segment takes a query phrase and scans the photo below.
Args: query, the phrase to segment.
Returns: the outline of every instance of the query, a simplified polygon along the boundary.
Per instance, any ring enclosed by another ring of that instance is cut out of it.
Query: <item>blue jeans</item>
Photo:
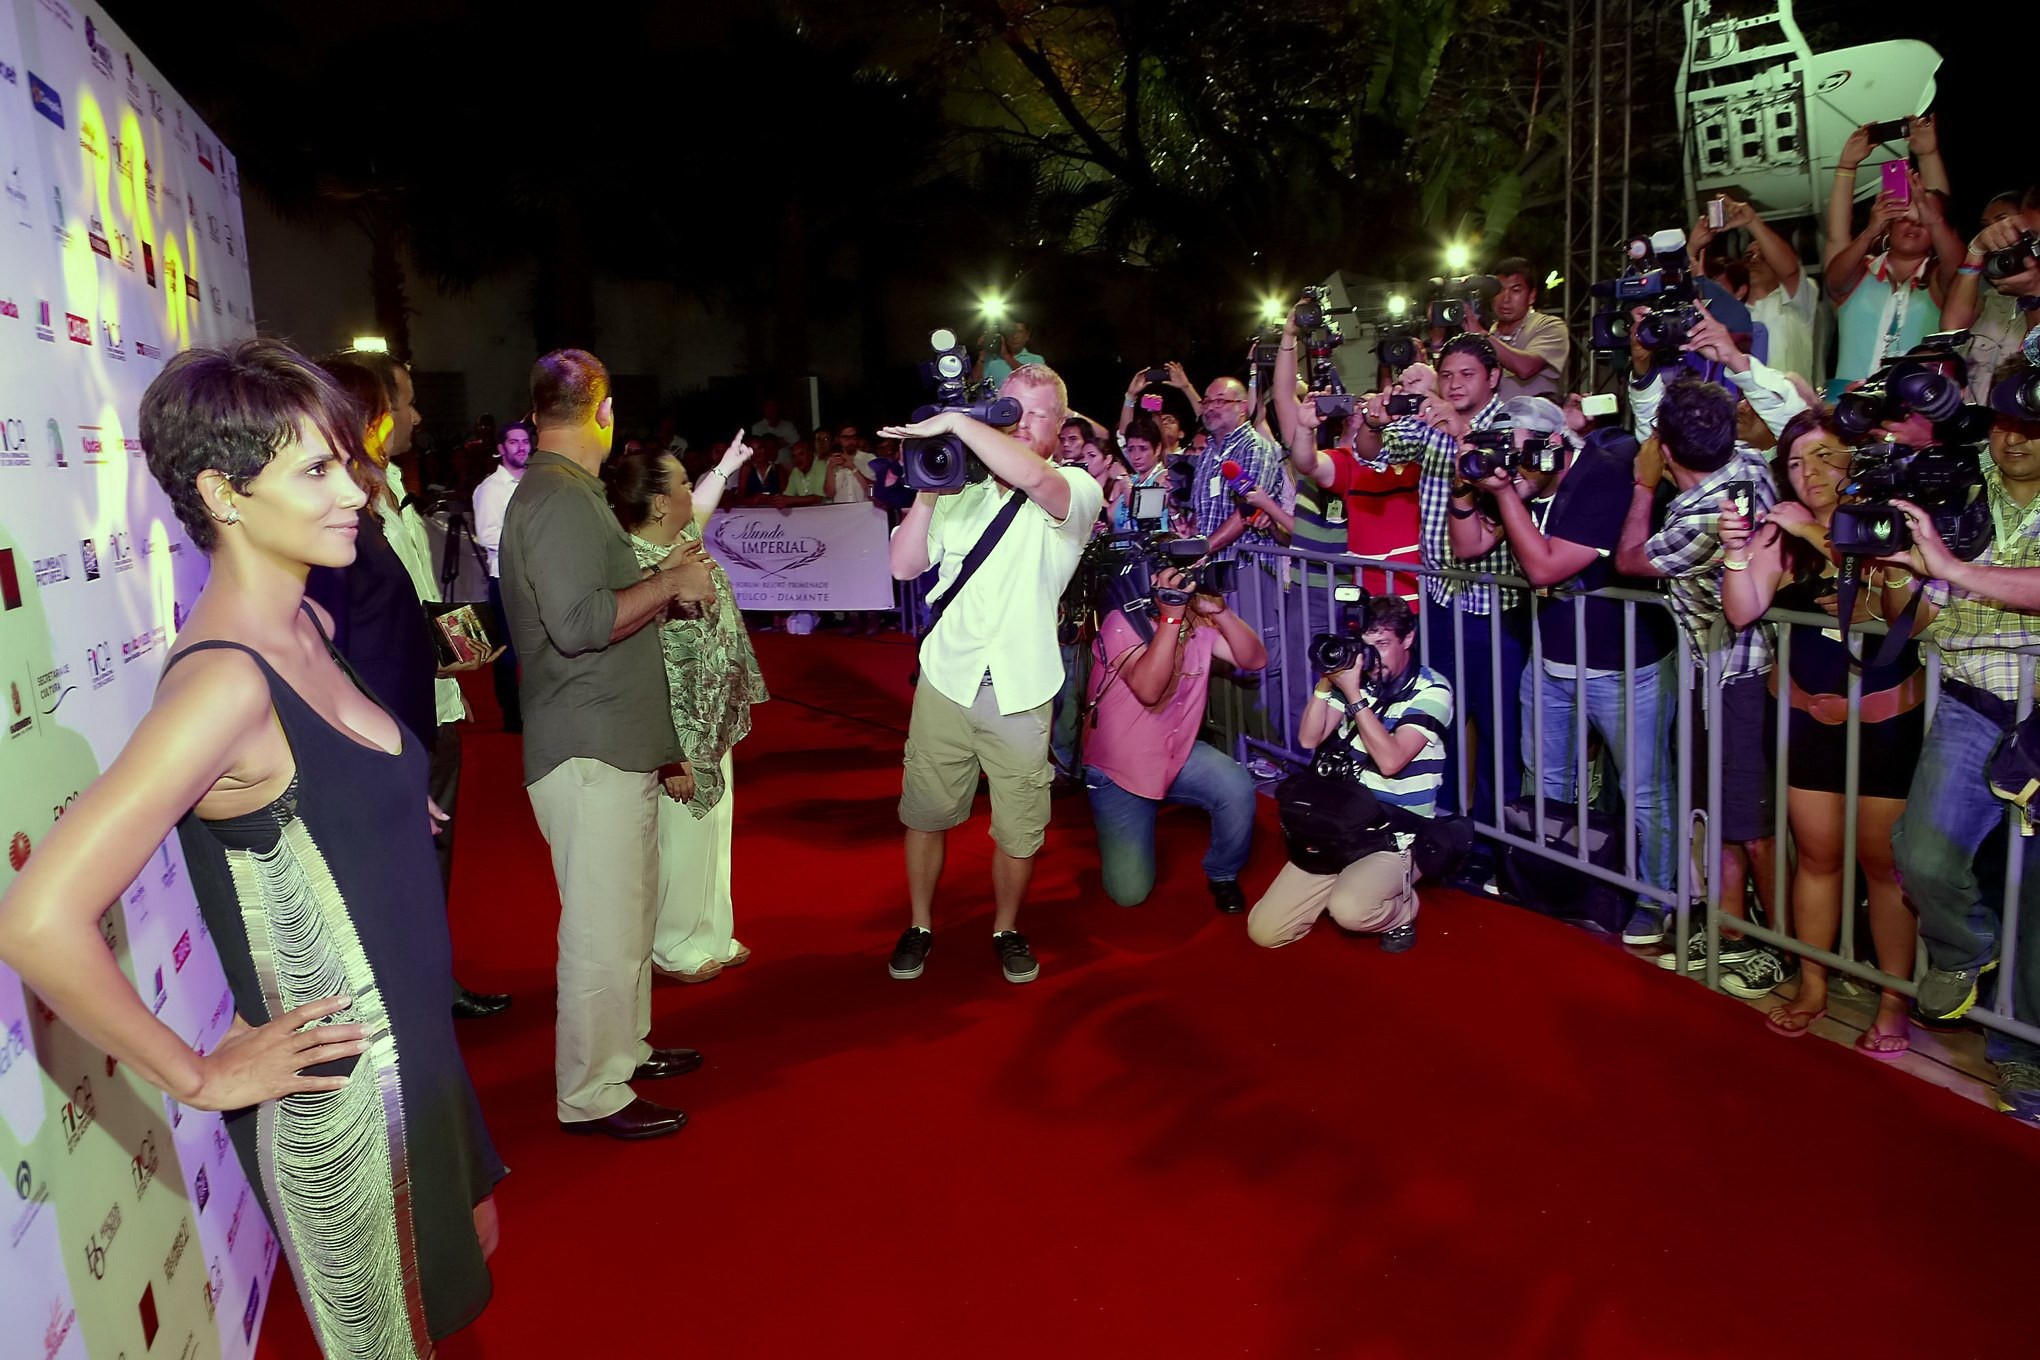
[[[1673,677],[1674,658],[1668,655],[1653,666],[1637,668],[1633,691],[1621,674],[1587,677],[1583,685],[1588,726],[1601,737],[1620,771],[1623,795],[1633,807],[1641,845],[1637,876],[1669,893],[1675,885],[1675,797],[1672,735],[1676,720],[1677,694]],[[1575,777],[1578,756],[1575,742],[1580,680],[1550,676],[1529,665],[1524,671],[1520,687],[1523,760],[1534,771],[1540,771],[1544,795],[1576,809]],[[1636,751],[1627,750],[1625,710],[1630,694],[1634,694]],[[1538,750],[1533,712],[1542,713],[1542,751]]]
[[[1123,790],[1095,767],[1085,766],[1085,783],[1095,818],[1104,885],[1109,896],[1121,906],[1137,905],[1148,897],[1155,880],[1155,827],[1157,812],[1163,802],[1199,806],[1210,815],[1213,835],[1202,868],[1208,881],[1233,881],[1246,863],[1251,846],[1256,794],[1253,780],[1237,762],[1213,747],[1198,741],[1160,801]]]
[[[1892,833],[1895,860],[1905,894],[1917,910],[1920,935],[1933,968],[1969,969],[1998,956],[2003,891],[1986,894],[1980,885],[1975,860],[1984,838],[2005,822],[2006,804],[1991,794],[1983,770],[2003,733],[1985,717],[1944,692],[1930,725],[1902,815]],[[2014,987],[2012,1015],[2026,1024],[2040,1024],[2040,838],[2014,838],[2024,854],[2017,959],[2000,960],[1997,985]],[[1986,1052],[1992,1061],[2040,1062],[2040,1047],[1986,1028]],[[1987,877],[2002,885],[2002,870],[1990,865]]]
[[[1496,652],[1489,615],[1468,613],[1463,617],[1464,651],[1457,655],[1453,630],[1454,608],[1439,605],[1426,594],[1422,607],[1429,636],[1423,663],[1448,680],[1456,715],[1446,734],[1446,775],[1438,796],[1438,815],[1462,812],[1479,820],[1497,820],[1494,757],[1498,747],[1504,754],[1504,801],[1520,793],[1521,769],[1516,762],[1521,750],[1520,701],[1499,702],[1500,696],[1518,696],[1527,655],[1527,613],[1520,606],[1502,613],[1500,631],[1501,690],[1496,692],[1491,671]],[[1459,767],[1462,759],[1457,714],[1464,712],[1469,730],[1476,734],[1472,807],[1459,808]]]

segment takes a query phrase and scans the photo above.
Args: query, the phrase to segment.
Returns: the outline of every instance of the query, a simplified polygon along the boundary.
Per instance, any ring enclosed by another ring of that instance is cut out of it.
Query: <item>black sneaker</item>
[[[1405,952],[1412,948],[1416,942],[1416,924],[1413,922],[1382,932],[1379,938],[1381,952],[1393,954]]]
[[[1768,947],[1758,947],[1745,956],[1721,963],[1719,980],[1722,990],[1741,999],[1754,1000],[1767,995],[1790,976],[1783,953]]]
[[[1235,880],[1207,880],[1207,885],[1213,899],[1216,910],[1225,914],[1238,914],[1246,911],[1247,905],[1243,892]]]
[[[911,926],[902,933],[889,962],[889,973],[894,979],[907,980],[918,978],[923,971],[926,958],[932,946],[932,932],[924,928]]]
[[[1020,984],[1031,982],[1038,976],[1039,967],[1026,938],[1017,931],[996,932],[992,939],[1006,980],[1011,983]]]

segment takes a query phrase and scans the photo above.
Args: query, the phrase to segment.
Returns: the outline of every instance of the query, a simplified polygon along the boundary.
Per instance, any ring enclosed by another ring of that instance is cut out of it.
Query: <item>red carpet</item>
[[[515,740],[485,729],[469,735],[453,922],[462,980],[518,994],[511,1013],[461,1030],[494,1135],[508,1164],[493,1306],[444,1351],[451,1358],[616,1354],[748,1357],[1501,1357],[1994,1356],[2032,1353],[2033,1234],[2040,1217],[2040,1134],[1827,1042],[1774,1039],[1751,1010],[1509,906],[1429,892],[1416,950],[1396,958],[1326,927],[1288,951],[1262,952],[1208,905],[1198,867],[1204,829],[1193,812],[1164,816],[1162,886],[1143,909],[1113,907],[1097,883],[1086,803],[1062,799],[1023,925],[1043,962],[1036,985],[1005,985],[992,956],[984,815],[953,838],[935,951],[921,981],[891,982],[882,963],[905,918],[895,806],[910,652],[900,641],[762,637],[771,701],[737,758],[737,923],[755,961],[700,988],[660,985],[653,1040],[701,1047],[706,1070],[645,1091],[691,1111],[679,1136],[638,1147],[564,1137],[554,1127],[551,1082],[554,885],[519,782]],[[287,1285],[270,1311],[264,1356],[313,1353]],[[1281,858],[1270,815],[1246,881],[1252,895]]]

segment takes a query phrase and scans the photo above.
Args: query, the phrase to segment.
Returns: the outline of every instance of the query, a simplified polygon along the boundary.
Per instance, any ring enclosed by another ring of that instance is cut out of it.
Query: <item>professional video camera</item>
[[[1848,482],[1839,490],[1844,502],[1835,509],[1830,529],[1831,547],[1842,556],[1874,557],[1907,550],[1913,545],[1910,523],[1890,502],[1905,499],[1928,513],[1949,550],[1964,560],[1974,560],[1991,542],[1992,522],[1983,473],[1984,448],[1976,445],[1936,445],[1916,449],[1899,443],[1862,446],[1852,451]]]
[[[1912,352],[1893,361],[1838,398],[1834,410],[1835,424],[1845,438],[1862,440],[1888,421],[1896,421],[1916,412],[1939,425],[1964,415],[1964,390],[1954,350],[1969,337],[1967,331],[1942,332],[1924,338]],[[1987,417],[1965,417],[1965,423],[1951,432],[1950,442],[1969,442],[1982,437],[1988,426]]]
[[[935,402],[916,409],[912,420],[921,421],[947,411],[959,412],[992,427],[1007,428],[1017,423],[1022,409],[1015,399],[991,397],[982,393],[973,403],[968,383],[969,355],[954,333],[945,328],[932,331],[929,342],[936,356],[920,365],[923,378],[933,390]],[[953,492],[984,479],[990,474],[957,435],[944,435],[904,440],[901,453],[906,486],[913,491]]]
[[[1469,311],[1477,318],[1486,319],[1494,299],[1502,287],[1497,276],[1483,274],[1452,277],[1432,277],[1419,292],[1419,300],[1426,303],[1426,318],[1428,327],[1444,331],[1447,341],[1464,331]]]
[[[1998,282],[2022,274],[2040,258],[2040,241],[2031,230],[2022,230],[2017,241],[2011,245],[1988,253],[1985,257],[1982,268],[1984,278],[1991,282]]]
[[[1193,593],[1224,595],[1237,591],[1237,561],[1204,561],[1210,551],[1207,539],[1172,539],[1160,526],[1159,505],[1152,516],[1142,513],[1147,507],[1136,501],[1133,516],[1136,528],[1095,537],[1087,544],[1058,612],[1064,621],[1064,643],[1072,643],[1083,620],[1122,609],[1144,638],[1152,634],[1155,600],[1159,594],[1166,604],[1187,605]],[[1183,574],[1183,588],[1158,591],[1154,583],[1157,574],[1170,567]]]
[[[1307,647],[1307,658],[1313,670],[1322,676],[1357,667],[1362,688],[1375,688],[1386,675],[1386,667],[1377,649],[1361,639],[1366,627],[1368,599],[1366,591],[1358,585],[1333,586],[1333,619],[1331,631],[1313,636]]]
[[[1520,468],[1546,474],[1558,471],[1564,457],[1565,441],[1562,432],[1531,432],[1519,448],[1515,441],[1515,430],[1509,425],[1498,422],[1485,430],[1473,431],[1461,439],[1462,450],[1456,465],[1461,480],[1477,482],[1500,471]]]
[[[1592,316],[1591,348],[1603,352],[1627,351],[1632,335],[1660,362],[1673,362],[1703,317],[1696,303],[1698,295],[1684,234],[1674,227],[1627,242],[1624,267],[1615,279],[1592,283],[1591,293],[1609,302]],[[1650,309],[1631,323],[1631,310],[1639,305]]]
[[[1992,407],[2007,414],[2014,414],[2030,421],[2040,421],[2040,368],[2024,366],[1998,381],[1992,389]]]

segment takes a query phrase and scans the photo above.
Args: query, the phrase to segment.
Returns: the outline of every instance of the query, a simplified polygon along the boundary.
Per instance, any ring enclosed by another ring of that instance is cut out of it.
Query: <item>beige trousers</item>
[[[629,1082],[634,1068],[650,1056],[651,953],[656,909],[656,827],[659,801],[665,799],[655,774],[623,771],[591,758],[571,758],[528,787],[536,819],[550,849],[561,903],[557,975],[558,1007],[555,1071],[557,1118],[568,1123],[598,1119],[619,1111],[635,1097]]]
[[[731,873],[734,788],[730,753],[721,756],[724,795],[705,816],[697,819],[687,805],[663,796],[658,801],[658,905],[653,951],[655,965],[669,972],[692,973],[711,962],[726,963],[739,947],[733,936]]]
[[[1390,850],[1366,856],[1336,875],[1313,874],[1287,863],[1252,908],[1247,923],[1250,940],[1267,947],[1279,947],[1299,940],[1310,931],[1320,915],[1328,912],[1337,925],[1357,933],[1382,933],[1415,921],[1419,903],[1414,888],[1417,874],[1409,852]]]

